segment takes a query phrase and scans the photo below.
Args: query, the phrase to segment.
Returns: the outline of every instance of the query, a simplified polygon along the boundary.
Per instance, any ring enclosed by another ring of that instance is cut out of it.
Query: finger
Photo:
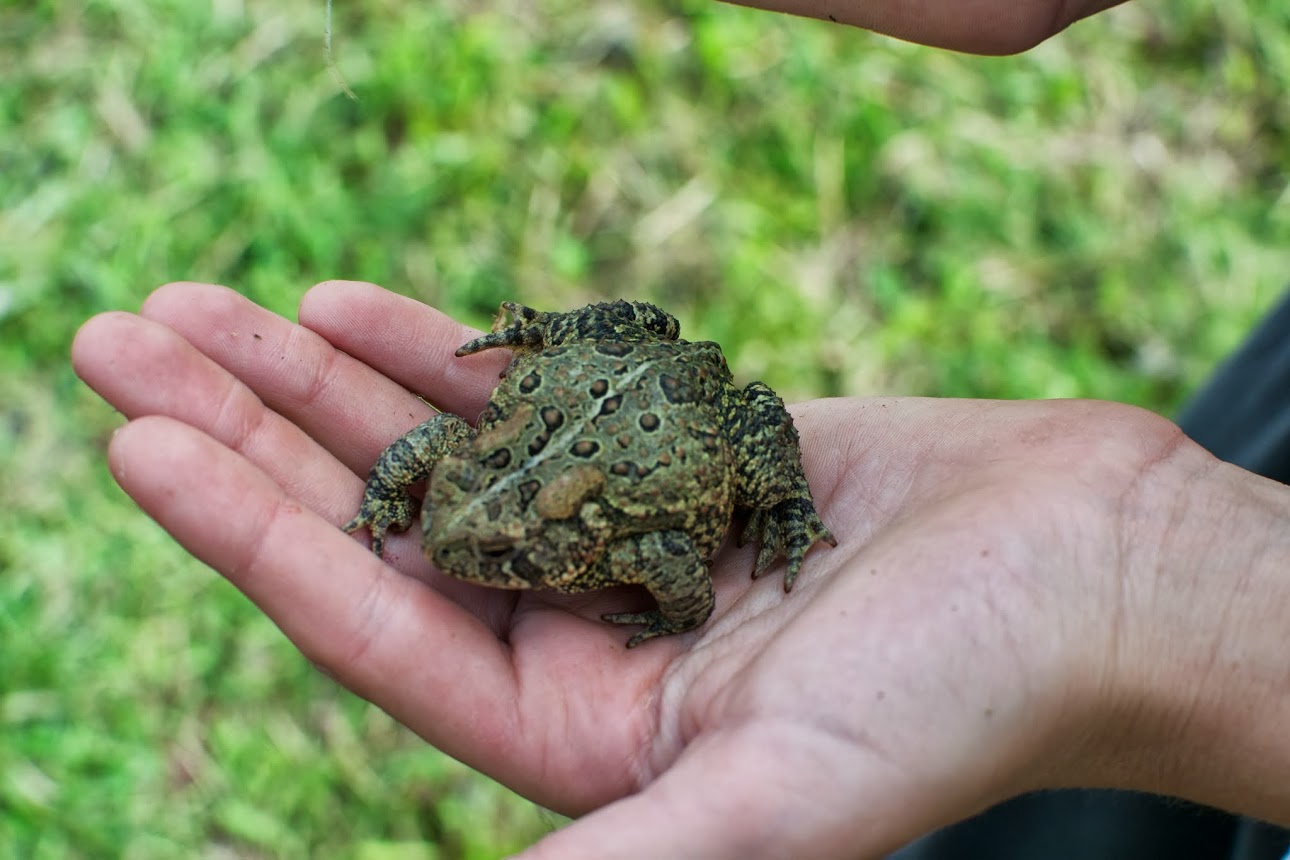
[[[172,328],[225,370],[243,381],[266,405],[300,427],[355,473],[365,475],[379,453],[395,438],[433,415],[433,410],[407,390],[335,348],[318,335],[260,307],[233,291],[214,285],[179,283],[161,287],[146,300],[140,314]]]
[[[435,591],[389,569],[357,543],[283,493],[280,487],[252,464],[188,425],[160,416],[135,420],[116,433],[109,448],[110,469],[120,485],[192,554],[226,576],[270,617],[304,654],[358,694],[374,702],[448,753],[467,761],[488,763],[522,755],[508,745],[515,741],[517,691],[507,651],[484,624]]]
[[[766,722],[704,738],[694,743],[670,769],[643,791],[601,809],[550,835],[514,860],[650,860],[661,857],[701,857],[705,860],[743,860],[748,857],[852,860],[885,856],[935,826],[924,815],[930,804],[919,804],[920,794],[909,791],[906,778],[851,743],[823,732],[807,733],[799,727]]]
[[[460,358],[455,356],[456,349],[480,333],[419,302],[364,282],[330,281],[315,286],[302,299],[299,312],[301,324],[323,336],[330,343],[433,402],[440,409],[473,419],[487,400],[510,354],[498,351]]]
[[[73,364],[82,380],[130,418],[161,414],[193,426],[245,457],[277,482],[284,492],[339,526],[357,511],[364,481],[297,426],[266,407],[250,389],[167,326],[130,314],[116,312],[99,315],[87,322],[77,334],[72,347]],[[430,583],[469,609],[488,617],[498,630],[505,622],[498,595],[475,588],[428,568],[421,551],[418,531],[387,535],[384,557],[395,569]]]
[[[197,428],[250,460],[277,482],[283,491],[337,524],[344,521],[357,503],[362,481],[295,425],[265,407],[252,391],[166,326],[131,314],[116,312],[99,315],[83,325],[73,341],[72,358],[75,371],[92,388],[129,418],[162,414]]]

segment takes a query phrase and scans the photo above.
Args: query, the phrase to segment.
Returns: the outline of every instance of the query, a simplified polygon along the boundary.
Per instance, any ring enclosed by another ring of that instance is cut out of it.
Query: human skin
[[[175,283],[153,293],[139,314],[107,313],[85,323],[72,348],[76,372],[129,419],[109,444],[109,466],[121,486],[187,549],[236,584],[317,666],[437,746],[545,806],[580,818],[527,851],[524,858],[877,858],[912,839],[1023,791],[1047,787],[1104,786],[1159,791],[1290,825],[1290,669],[1285,618],[1290,617],[1290,489],[1211,458],[1166,420],[1132,407],[1090,401],[1002,402],[899,398],[822,399],[794,406],[806,471],[821,513],[840,543],[812,550],[791,595],[782,590],[781,568],[753,582],[751,549],[723,548],[712,567],[718,608],[702,629],[624,649],[624,631],[598,617],[637,606],[642,596],[620,589],[580,596],[491,590],[450,580],[428,566],[410,534],[390,538],[384,562],[338,528],[357,508],[366,471],[388,442],[433,413],[424,401],[471,418],[479,412],[507,355],[451,356],[474,332],[426,306],[368,284],[330,282],[304,295],[297,326],[220,287]]]
[[[1061,31],[1075,21],[1120,4],[1123,0],[970,0],[947,2],[943,0],[729,0],[742,5],[848,24],[914,42],[978,54],[1009,54],[1026,50]]]

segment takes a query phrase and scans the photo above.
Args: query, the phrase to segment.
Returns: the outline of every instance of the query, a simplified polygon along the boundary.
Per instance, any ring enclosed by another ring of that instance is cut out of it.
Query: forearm
[[[902,0],[879,0],[864,3],[851,0],[728,0],[742,5],[856,26],[909,41],[979,54],[1007,54],[1026,50],[1058,32],[1075,21],[1118,4],[1124,0],[1086,0],[1079,2],[1014,3],[1009,0],[973,0],[940,4],[936,2],[909,3]]]

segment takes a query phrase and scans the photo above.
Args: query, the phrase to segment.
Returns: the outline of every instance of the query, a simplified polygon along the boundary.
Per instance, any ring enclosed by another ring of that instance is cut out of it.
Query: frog
[[[700,628],[713,613],[715,598],[709,567],[737,516],[747,516],[737,543],[758,543],[752,576],[759,577],[781,558],[785,559],[784,592],[791,591],[808,551],[819,542],[836,547],[836,540],[818,515],[802,465],[799,437],[783,400],[762,381],[737,386],[718,343],[683,341],[677,318],[648,302],[617,300],[566,311],[542,312],[515,302],[503,302],[490,331],[457,349],[459,359],[491,349],[509,349],[512,356],[475,425],[452,413],[439,413],[394,441],[378,457],[367,478],[357,514],[342,527],[347,533],[370,532],[372,552],[382,557],[387,533],[409,529],[419,513],[411,488],[425,480],[420,512],[420,544],[429,561],[445,574],[475,584],[504,589],[542,589],[571,594],[622,585],[644,586],[657,606],[643,611],[603,614],[605,623],[640,626],[625,646]]]

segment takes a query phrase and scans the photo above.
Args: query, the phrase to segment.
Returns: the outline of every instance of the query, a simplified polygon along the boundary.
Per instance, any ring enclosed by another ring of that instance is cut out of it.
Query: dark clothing
[[[1177,422],[1189,436],[1219,458],[1283,483],[1290,484],[1290,295],[1287,296],[1181,412]]]
[[[930,834],[895,854],[888,860],[1157,860],[1284,860],[1290,847],[1290,833],[1273,826],[1172,799],[1131,792],[1098,790],[1066,790],[1028,794],[1003,803],[972,819]]]
[[[1123,791],[1070,790],[1034,793],[1008,801],[974,818],[929,835],[893,855],[890,860],[1143,860],[1287,860],[1290,856],[1290,831],[1176,800]],[[1290,298],[1289,294],[1182,411],[1178,423],[1189,436],[1221,459],[1290,485]]]

